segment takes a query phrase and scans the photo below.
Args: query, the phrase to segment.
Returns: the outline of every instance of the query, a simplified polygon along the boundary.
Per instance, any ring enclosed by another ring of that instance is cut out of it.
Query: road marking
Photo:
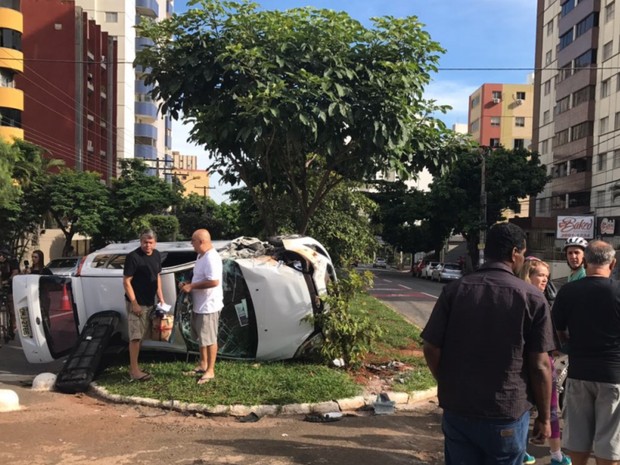
[[[383,291],[400,291],[400,289],[386,289],[380,290],[374,289],[369,292],[376,295],[381,298],[390,297],[407,297],[428,298],[437,299],[437,297],[431,295],[423,292],[396,293],[383,293]]]
[[[437,296],[423,292],[421,293],[429,297],[436,299],[438,299],[438,296]]]
[[[401,284],[399,284],[401,287],[406,289],[411,290],[412,288],[408,286]]]

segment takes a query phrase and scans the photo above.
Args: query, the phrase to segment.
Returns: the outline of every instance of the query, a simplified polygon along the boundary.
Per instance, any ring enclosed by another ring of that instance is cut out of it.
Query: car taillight
[[[87,257],[88,256],[84,256],[81,258],[76,271],[75,276],[80,276],[82,267]]]
[[[28,307],[19,307],[19,314],[21,329],[21,333],[22,337],[26,337],[31,338],[33,337],[32,332],[30,319],[29,314]]]

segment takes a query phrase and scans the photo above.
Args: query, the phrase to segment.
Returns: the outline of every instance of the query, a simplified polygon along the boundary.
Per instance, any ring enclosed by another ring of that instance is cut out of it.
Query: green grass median
[[[363,394],[365,385],[363,373],[368,365],[379,366],[395,361],[404,363],[405,369],[396,374],[390,374],[391,390],[405,392],[428,389],[435,384],[424,362],[420,349],[419,329],[388,307],[373,297],[363,294],[356,297],[356,305],[365,310],[382,327],[382,333],[361,369],[351,372],[319,364],[295,361],[279,362],[245,362],[218,360],[216,367],[216,378],[207,383],[198,386],[196,376],[188,376],[183,373],[195,367],[194,359],[189,362],[175,360],[155,361],[144,358],[141,367],[152,374],[152,379],[145,382],[129,381],[126,356],[107,367],[96,380],[97,384],[105,388],[112,394],[150,398],[163,401],[172,399],[180,401],[210,405],[261,405],[282,405],[292,403],[311,403],[346,398]]]

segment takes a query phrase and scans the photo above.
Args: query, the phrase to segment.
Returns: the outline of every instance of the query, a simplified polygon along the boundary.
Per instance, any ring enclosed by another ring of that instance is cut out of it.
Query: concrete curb
[[[241,417],[254,413],[260,417],[265,416],[292,415],[304,415],[313,413],[344,412],[349,412],[372,409],[376,400],[376,395],[368,395],[338,400],[315,403],[307,403],[280,405],[257,405],[253,406],[237,405],[225,405],[211,406],[195,403],[182,402],[174,400],[161,401],[154,399],[131,396],[123,396],[109,393],[105,388],[94,382],[90,385],[90,392],[108,401],[119,403],[126,403],[173,410],[183,413]],[[396,392],[387,392],[388,398],[394,402],[395,411],[413,411],[420,403],[437,396],[437,388],[433,388],[423,391],[415,391],[410,393]]]

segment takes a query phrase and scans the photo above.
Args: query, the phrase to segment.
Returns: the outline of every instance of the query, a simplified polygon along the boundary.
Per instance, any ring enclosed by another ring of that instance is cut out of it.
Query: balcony
[[[140,65],[136,65],[135,68],[136,77],[139,78],[145,75],[153,73],[152,72],[152,68],[150,67],[144,67]]]
[[[153,18],[157,18],[159,15],[159,6],[155,0],[136,0],[136,13],[143,16],[147,16]]]
[[[150,146],[149,145],[135,144],[134,148],[136,149],[134,154],[135,158],[143,159],[148,160],[157,160],[157,151],[156,147]]]
[[[135,82],[135,86],[134,86],[136,95],[137,94],[145,94],[145,95],[150,93],[154,87],[153,85],[149,85],[145,84],[144,80],[138,79]]]
[[[144,119],[148,121],[148,122],[152,122],[156,121],[157,117],[157,107],[154,103],[150,102],[135,102],[135,117]]]
[[[149,124],[135,123],[135,137],[141,137],[148,138],[153,140],[157,140],[158,134],[157,127],[153,126]]]
[[[154,45],[154,41],[152,39],[143,37],[137,37],[135,40],[136,53],[137,52],[147,47],[153,46]]]

